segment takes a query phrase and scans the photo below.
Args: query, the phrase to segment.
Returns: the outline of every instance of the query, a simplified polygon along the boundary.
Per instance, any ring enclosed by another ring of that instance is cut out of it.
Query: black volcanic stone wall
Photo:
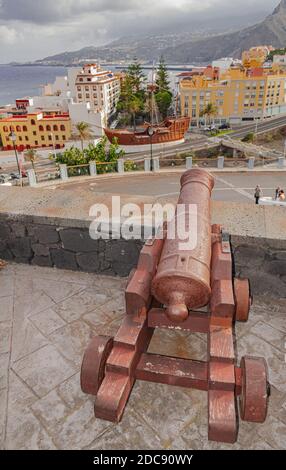
[[[88,223],[73,222],[72,220],[63,220],[26,216],[11,216],[3,214],[0,217],[0,259],[21,263],[87,272],[126,277],[137,264],[143,241],[107,240],[92,240],[89,235]],[[232,243],[237,276],[250,278],[254,295],[269,293],[286,298],[286,240],[270,240],[255,238],[232,236]]]
[[[109,240],[91,240],[88,227],[73,228],[41,223],[35,221],[31,222],[29,217],[20,217],[21,221],[17,221],[13,218],[0,216],[0,258],[5,260],[41,266],[52,267],[113,275],[124,277],[128,276],[132,268],[136,266],[143,243],[142,241]]]

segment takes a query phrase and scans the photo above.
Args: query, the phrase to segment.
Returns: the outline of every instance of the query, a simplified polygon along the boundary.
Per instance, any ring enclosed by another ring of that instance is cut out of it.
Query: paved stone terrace
[[[136,383],[121,425],[117,425],[93,419],[93,399],[82,394],[79,384],[79,373],[82,354],[93,334],[115,334],[124,314],[124,292],[125,280],[59,270],[12,264],[0,271],[0,449],[286,449],[286,367],[285,363],[286,301],[272,301],[264,298],[256,299],[249,325],[237,325],[238,356],[245,354],[266,356],[270,369],[270,378],[273,385],[269,417],[264,425],[241,424],[238,443],[233,446],[209,443],[207,439],[207,395],[201,392],[141,382]],[[206,359],[206,344],[204,336],[166,332],[157,331],[149,349],[153,352],[202,359]]]

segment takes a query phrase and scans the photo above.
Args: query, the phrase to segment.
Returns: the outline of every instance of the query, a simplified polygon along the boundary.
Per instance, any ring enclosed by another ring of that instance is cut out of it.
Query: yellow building
[[[66,142],[71,138],[71,121],[68,113],[57,114],[55,113],[34,113],[32,114],[28,114],[4,117],[0,118],[0,136],[4,150],[13,150],[13,143],[11,140],[10,135],[13,130],[16,136],[16,141],[15,143],[18,150],[21,151],[32,148],[51,147],[60,148],[64,147]]]
[[[181,112],[183,116],[189,116],[193,125],[198,125],[204,122],[202,115],[205,108],[209,103],[213,104],[216,110],[215,115],[211,118],[217,123],[223,123],[238,124],[245,121],[252,121],[278,115],[286,112],[286,73],[278,70],[258,68],[249,70],[239,67],[232,68],[222,73],[219,80],[210,79],[205,76],[196,76],[182,80],[180,84]]]
[[[242,62],[245,67],[250,68],[257,67],[261,67],[265,62],[270,52],[274,50],[275,49],[271,46],[256,46],[258,47],[253,47],[248,50],[243,52],[242,55]]]

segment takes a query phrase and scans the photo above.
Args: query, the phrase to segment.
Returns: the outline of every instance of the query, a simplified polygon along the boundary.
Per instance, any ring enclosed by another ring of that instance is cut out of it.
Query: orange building
[[[5,150],[13,150],[13,143],[10,137],[11,132],[14,132],[16,136],[16,146],[19,151],[23,151],[27,149],[48,147],[55,148],[63,148],[71,136],[71,121],[68,113],[57,114],[55,113],[35,113],[31,114],[17,115],[13,116],[9,115],[0,119],[0,136],[2,148]]]

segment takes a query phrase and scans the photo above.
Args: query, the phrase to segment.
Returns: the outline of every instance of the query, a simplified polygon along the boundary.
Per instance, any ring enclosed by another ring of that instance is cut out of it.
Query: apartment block
[[[121,82],[120,77],[110,71],[102,70],[101,67],[96,64],[86,64],[77,76],[75,85],[76,87],[76,102],[81,103],[90,103],[90,108],[96,112],[103,112],[108,119],[115,111],[120,95]]]
[[[68,113],[60,114],[38,113],[15,116],[9,115],[0,119],[0,144],[4,150],[13,150],[13,143],[10,137],[11,132],[14,132],[16,136],[16,146],[19,151],[23,151],[27,149],[48,147],[55,148],[63,148],[71,136],[71,121]]]
[[[183,116],[189,116],[193,125],[199,125],[203,120],[202,114],[207,104],[211,103],[215,106],[216,112],[212,119],[217,123],[224,123],[239,124],[245,121],[252,121],[278,115],[286,112],[286,74],[283,70],[269,69],[261,67],[249,69],[241,67],[233,67],[220,74],[220,79],[211,79],[205,75],[186,78],[180,81],[180,94],[181,112]]]

